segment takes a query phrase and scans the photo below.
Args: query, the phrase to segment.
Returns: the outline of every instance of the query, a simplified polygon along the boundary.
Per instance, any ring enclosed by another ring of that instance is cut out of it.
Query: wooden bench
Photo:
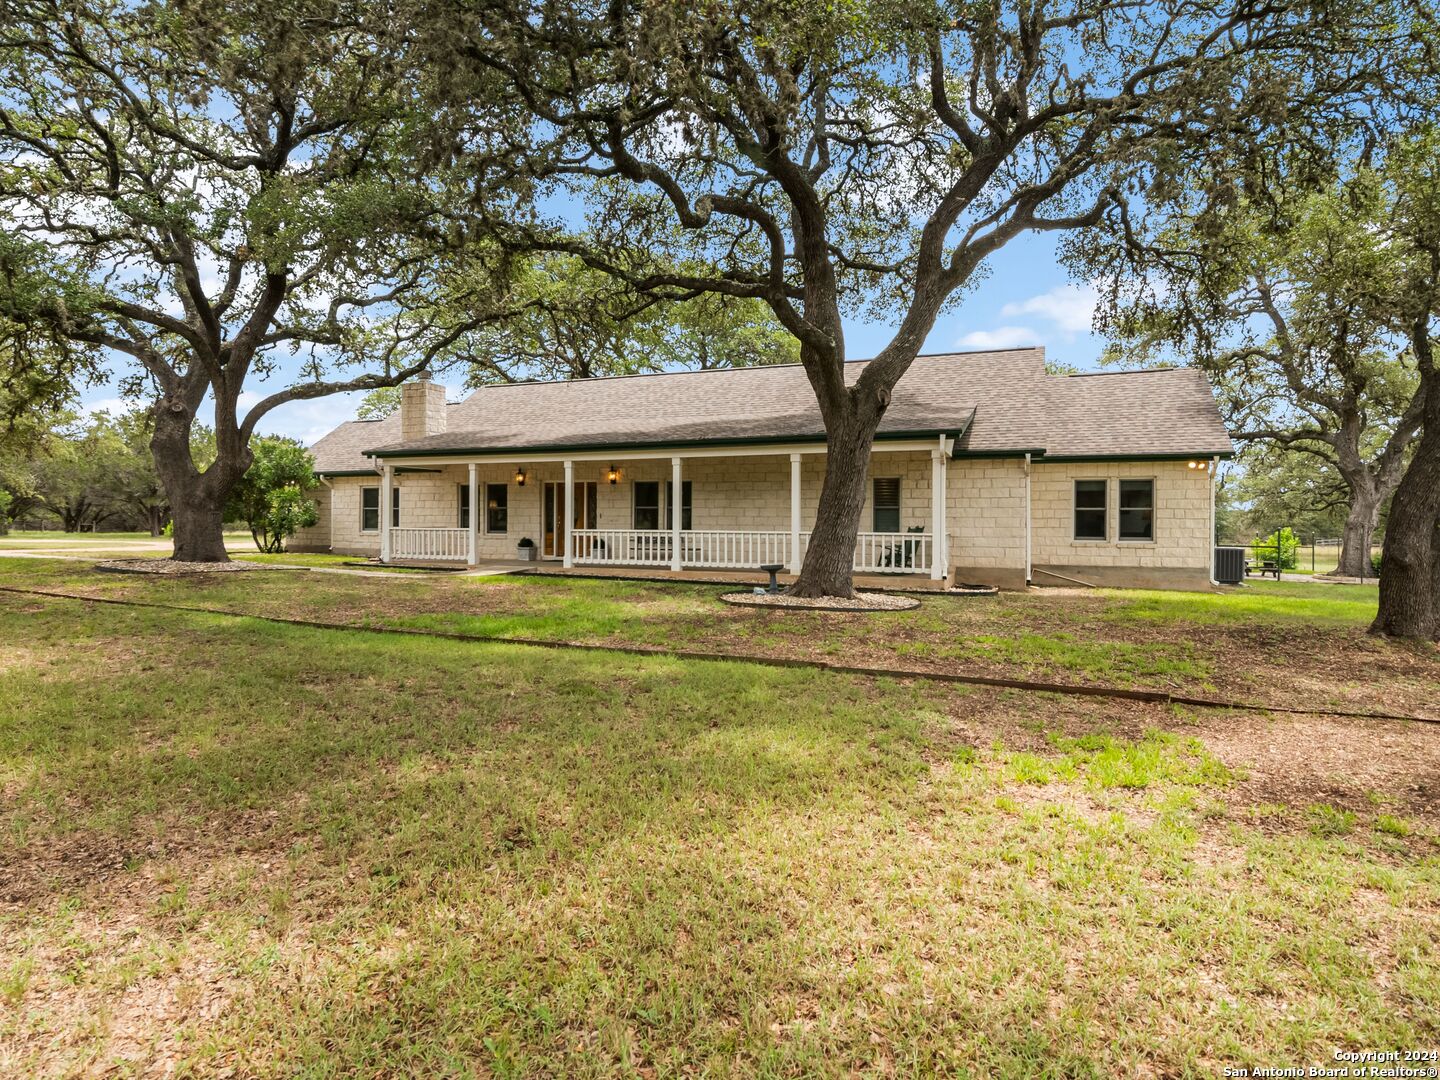
[[[1278,562],[1269,560],[1263,561],[1257,565],[1247,560],[1245,564],[1245,576],[1249,577],[1253,573],[1261,577],[1271,575],[1278,582],[1280,578],[1281,569]]]

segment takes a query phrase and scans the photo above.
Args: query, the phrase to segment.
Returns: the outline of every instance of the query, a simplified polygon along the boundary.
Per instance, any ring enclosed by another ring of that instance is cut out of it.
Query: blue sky
[[[1089,331],[1093,297],[1087,286],[1075,284],[1055,259],[1055,234],[1025,234],[1015,239],[986,263],[987,276],[966,295],[959,309],[941,316],[926,342],[925,352],[1044,345],[1050,358],[1084,369],[1093,368],[1104,342]],[[289,435],[311,444],[341,422],[353,418],[360,395],[352,394],[284,405],[270,413],[261,424],[262,433]],[[871,356],[889,340],[891,326],[854,321],[847,323],[847,353],[853,360]],[[81,396],[81,405],[90,410],[124,408],[112,382],[86,390]],[[294,365],[283,365],[268,382],[252,382],[242,399],[243,406],[286,384]],[[452,400],[459,396],[459,380],[449,387]]]

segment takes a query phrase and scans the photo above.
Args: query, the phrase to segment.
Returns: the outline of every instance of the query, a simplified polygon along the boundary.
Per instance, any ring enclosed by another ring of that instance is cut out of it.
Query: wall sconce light
[[[619,478],[619,470],[612,464],[609,468],[607,474],[607,478],[610,485],[617,485]]]
[[[523,468],[518,468],[514,477],[516,485],[521,487],[525,486],[526,480],[526,474]]]
[[[1209,463],[1205,461],[1192,461],[1187,462],[1188,469],[1203,471],[1208,471]]]

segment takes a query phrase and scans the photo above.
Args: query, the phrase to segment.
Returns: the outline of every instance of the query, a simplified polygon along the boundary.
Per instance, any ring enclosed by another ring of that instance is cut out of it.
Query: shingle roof
[[[396,454],[603,449],[748,441],[797,442],[823,440],[823,426],[809,381],[800,365],[778,366],[485,387],[447,409],[447,432],[426,439],[400,442],[400,417],[344,423],[313,446],[317,472],[333,474],[374,470],[367,452]],[[879,430],[879,437],[963,432],[956,453],[1044,452],[1053,456],[1227,455],[1233,450],[1204,376],[1190,369],[1064,377],[1045,375],[1043,348],[919,356],[899,383]],[[846,366],[847,383],[854,383],[866,364],[859,361]]]

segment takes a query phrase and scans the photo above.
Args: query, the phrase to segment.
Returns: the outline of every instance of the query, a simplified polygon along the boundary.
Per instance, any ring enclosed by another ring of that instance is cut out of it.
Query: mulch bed
[[[909,610],[920,606],[920,600],[912,596],[877,593],[856,593],[853,598],[830,597],[812,598],[791,596],[784,593],[747,593],[736,592],[723,594],[719,597],[723,602],[734,605],[773,608],[794,608],[864,613],[868,612]]]

